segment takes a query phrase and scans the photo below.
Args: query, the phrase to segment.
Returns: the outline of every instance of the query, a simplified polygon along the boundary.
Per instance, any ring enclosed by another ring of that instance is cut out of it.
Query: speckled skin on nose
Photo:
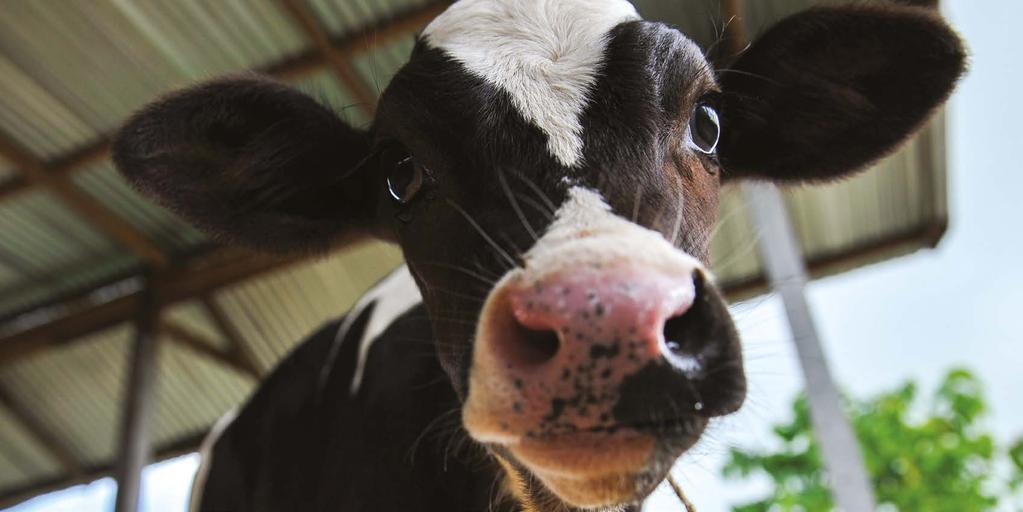
[[[624,380],[650,363],[663,361],[665,351],[663,327],[668,318],[683,314],[694,301],[693,279],[687,275],[669,275],[632,266],[616,265],[612,267],[585,266],[573,271],[554,273],[534,282],[524,277],[507,284],[509,324],[516,322],[529,330],[555,332],[559,343],[551,358],[539,361],[519,356],[518,328],[513,325],[504,333],[493,333],[493,354],[497,359],[489,379],[511,381],[512,413],[500,426],[501,430],[531,437],[546,437],[585,431],[613,433],[616,427],[611,411],[619,397],[618,390]]]

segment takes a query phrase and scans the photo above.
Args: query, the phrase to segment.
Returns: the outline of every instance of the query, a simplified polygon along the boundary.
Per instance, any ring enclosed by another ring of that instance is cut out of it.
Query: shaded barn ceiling
[[[52,1],[5,0],[0,19],[0,507],[37,494],[108,474],[114,461],[133,325],[149,288],[163,308],[153,438],[158,459],[193,450],[214,419],[243,401],[266,372],[310,330],[346,310],[360,293],[402,260],[395,247],[369,243],[316,260],[281,260],[216,246],[176,217],[132,192],[115,172],[108,157],[109,136],[132,111],[159,94],[222,73],[256,69],[290,81],[360,125],[367,124],[375,97],[409,55],[416,33],[448,3],[428,0],[140,0]],[[908,146],[865,174],[840,184],[785,191],[811,271],[818,277],[936,245],[947,224],[944,124],[939,118]],[[729,188],[722,203],[721,223],[713,242],[714,272],[733,299],[763,291],[764,281],[741,195]],[[644,16],[676,23],[709,48],[723,25],[716,1],[636,1]],[[746,26],[753,34],[778,17],[813,3],[799,0],[746,0]]]

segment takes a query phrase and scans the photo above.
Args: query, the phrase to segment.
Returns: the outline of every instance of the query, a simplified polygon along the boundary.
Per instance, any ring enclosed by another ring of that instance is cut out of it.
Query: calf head
[[[746,177],[791,182],[829,180],[861,169],[904,141],[947,96],[963,69],[964,52],[955,34],[937,17],[919,8],[865,6],[815,9],[786,19],[764,34],[727,69],[716,71],[693,42],[671,26],[643,21],[625,0],[465,0],[454,4],[423,31],[409,61],[384,91],[375,121],[367,132],[354,129],[311,99],[283,84],[250,75],[221,79],[173,94],[139,112],[124,129],[115,147],[116,163],[134,185],[222,240],[280,253],[322,251],[361,237],[376,237],[400,243],[431,317],[438,356],[461,400],[464,429],[502,463],[520,500],[544,510],[614,508],[641,500],[662,480],[674,461],[697,440],[711,418],[735,411],[744,400],[745,384],[739,339],[707,267],[708,239],[715,221],[721,182]]]

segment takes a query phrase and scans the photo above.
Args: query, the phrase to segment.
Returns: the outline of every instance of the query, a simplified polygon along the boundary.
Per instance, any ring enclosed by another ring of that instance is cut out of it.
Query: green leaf
[[[900,511],[958,512],[992,510],[997,507],[1016,509],[1009,501],[1020,497],[1010,495],[1013,489],[1023,489],[1023,438],[1008,448],[999,447],[981,421],[988,408],[980,381],[965,369],[954,369],[947,374],[928,403],[922,403],[915,383],[907,383],[891,391],[863,401],[846,401],[846,407],[861,447],[879,502]],[[741,512],[828,511],[833,509],[832,499],[823,473],[819,450],[813,437],[806,398],[800,395],[792,404],[792,421],[773,427],[773,432],[782,446],[775,454],[733,450],[723,472],[727,478],[745,478],[753,474],[766,474],[773,484],[772,490],[760,500],[733,508]],[[1007,481],[993,469],[1006,460],[1014,470]]]

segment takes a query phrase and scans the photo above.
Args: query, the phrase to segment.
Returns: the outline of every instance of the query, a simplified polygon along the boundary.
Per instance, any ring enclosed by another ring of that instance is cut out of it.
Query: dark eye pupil
[[[695,110],[692,117],[690,128],[692,139],[698,150],[707,154],[715,153],[720,135],[720,128],[719,119],[716,111],[711,106],[704,104],[700,104]]]
[[[415,163],[411,156],[406,156],[395,163],[393,168],[389,174],[387,180],[388,191],[393,198],[400,203],[405,204],[413,199],[422,186],[423,182],[423,175],[422,168]]]

